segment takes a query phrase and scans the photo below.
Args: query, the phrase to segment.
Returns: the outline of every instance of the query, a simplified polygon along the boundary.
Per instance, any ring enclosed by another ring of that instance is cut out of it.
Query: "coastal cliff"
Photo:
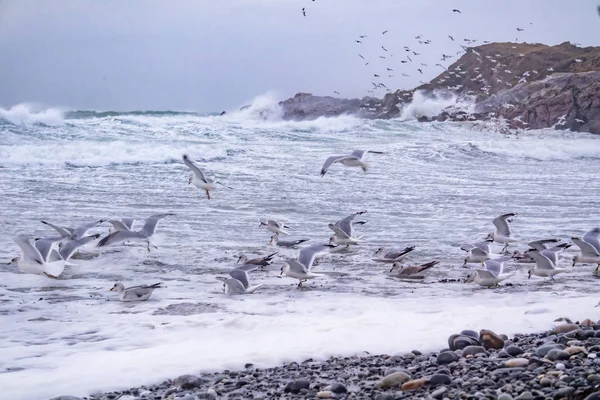
[[[445,120],[504,120],[509,128],[534,129],[553,127],[600,134],[600,47],[579,47],[566,42],[556,46],[522,43],[494,43],[468,48],[462,56],[434,79],[411,90],[399,90],[388,93],[382,98],[366,97],[359,99],[345,99],[301,93],[280,103],[283,109],[283,118],[296,120],[348,114],[356,115],[362,118],[387,119],[401,116],[403,110],[412,100],[417,91],[425,97],[444,96],[475,105],[469,112],[451,107],[434,116],[418,116],[420,121]]]

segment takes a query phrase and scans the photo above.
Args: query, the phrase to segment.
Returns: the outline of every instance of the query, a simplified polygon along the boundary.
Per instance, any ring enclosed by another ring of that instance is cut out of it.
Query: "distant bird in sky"
[[[414,51],[411,51],[413,52],[413,55],[417,56],[421,54]]]
[[[381,77],[377,74],[374,74],[374,77]]]
[[[359,40],[355,40],[356,43],[361,43],[363,42]]]
[[[414,38],[417,39],[417,40],[423,37],[421,36],[423,35],[419,35]]]
[[[522,28],[516,28],[518,32],[519,31],[524,31],[524,29]]]
[[[388,50],[383,46],[381,46],[382,49],[387,52]]]
[[[407,58],[411,63],[412,61],[412,60],[408,55]]]
[[[367,62],[366,61],[365,66],[369,65],[369,62]]]
[[[420,69],[416,69],[422,74],[423,74],[422,70]]]
[[[379,58],[383,59],[387,59],[386,58],[385,56],[379,56]]]
[[[421,63],[421,65],[427,67],[427,64]]]
[[[409,76],[408,74],[402,73],[402,76],[406,77],[410,77]]]
[[[384,35],[389,31],[387,30],[385,30],[381,33]]]
[[[302,13],[304,17],[306,17],[306,13],[305,8],[302,8]]]
[[[392,71],[393,73],[393,69],[389,68],[387,68],[387,71]]]
[[[337,91],[333,91],[334,94],[340,95],[341,94]]]
[[[446,69],[443,65],[439,64],[435,64],[435,66],[438,66],[444,69]]]
[[[405,60],[401,60],[401,63],[406,63],[409,61]]]
[[[359,57],[364,60],[365,58],[360,54],[358,54]]]
[[[452,9],[452,12],[457,13],[461,13],[461,11],[457,9]]]
[[[362,39],[363,39],[367,37],[367,35],[360,35],[359,38]]]
[[[453,36],[449,35],[448,36],[453,42],[454,40]]]

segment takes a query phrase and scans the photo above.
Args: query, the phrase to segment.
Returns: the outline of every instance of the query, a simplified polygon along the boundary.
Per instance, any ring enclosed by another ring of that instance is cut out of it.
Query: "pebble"
[[[448,352],[443,352],[438,355],[436,361],[438,365],[442,365],[449,364],[455,362],[459,360],[459,357],[455,352],[451,351],[446,351]]]
[[[570,358],[570,354],[567,352],[563,350],[554,348],[556,349],[552,349],[547,353],[546,358],[551,361],[562,360],[567,360]]]
[[[519,347],[514,345],[510,345],[506,347],[505,350],[509,355],[515,357],[524,353],[524,351]]]
[[[600,400],[600,392],[595,392],[597,393],[593,393],[586,397],[584,400]]]
[[[477,354],[486,354],[487,352],[485,348],[481,346],[475,346],[471,345],[464,348],[462,353],[463,357],[472,356],[476,355]]]
[[[402,389],[403,391],[414,390],[418,389],[422,387],[429,382],[427,381],[429,380],[421,378],[423,379],[418,379],[412,380],[407,382],[402,385]]]
[[[529,360],[525,358],[516,358],[508,360],[504,363],[504,366],[509,368],[520,367],[527,367],[529,364]]]
[[[571,346],[564,350],[570,355],[574,355],[577,354],[582,353],[587,355],[587,351],[584,347],[580,346]]]
[[[303,389],[309,389],[310,385],[310,382],[304,379],[296,379],[298,380],[291,381],[285,386],[284,391],[286,393],[298,394]]]
[[[497,398],[497,400],[513,400],[513,397],[509,394],[505,393],[501,393]]]
[[[340,383],[333,383],[333,384],[329,386],[328,390],[329,390],[334,393],[339,394],[347,393],[348,392],[347,387]]]
[[[448,385],[452,383],[452,379],[449,375],[441,373],[437,373],[432,375],[429,379],[429,384],[434,385]]]
[[[375,400],[395,400],[395,398],[393,395],[389,394],[380,394],[375,397]]]
[[[321,391],[317,393],[317,398],[332,398],[333,396],[333,392],[331,391]]]
[[[442,386],[431,393],[431,396],[435,399],[441,399],[448,390],[445,386]],[[505,399],[508,400],[510,399]],[[511,398],[510,400],[512,400]]]
[[[579,329],[579,326],[575,324],[567,323],[568,324],[557,325],[554,330],[554,332],[558,334],[571,332],[576,330]]]
[[[480,341],[482,345],[486,350],[491,349],[502,349],[504,346],[504,339],[502,338],[491,330],[482,329],[479,334],[480,338]]]
[[[480,336],[480,334],[473,330],[464,330],[460,332],[460,336],[461,335],[473,338],[476,340],[479,340]]]
[[[579,324],[582,326],[588,327],[592,327],[597,324],[596,323],[590,319],[586,319]]]
[[[554,343],[550,344],[545,344],[541,346],[536,349],[535,354],[540,357],[545,357],[551,349],[561,348],[562,347],[558,344]]]
[[[410,380],[410,376],[403,372],[395,372],[385,377],[375,384],[375,388],[380,389],[390,388],[402,386],[406,382]]]
[[[563,363],[557,363],[555,367],[556,367],[557,370],[565,370],[566,367],[565,366]]]
[[[555,392],[553,397],[556,399],[561,399],[569,396],[575,391],[575,387],[567,386],[559,389]]]
[[[516,398],[514,399],[517,400],[533,400],[534,397],[530,391],[524,391]]]
[[[546,377],[543,378],[539,380],[541,381],[539,382],[542,387],[548,387],[552,386],[552,380]]]
[[[475,338],[463,335],[455,335],[450,336],[448,340],[449,348],[452,350],[463,349],[468,346],[473,345],[479,345],[479,341]]]
[[[186,390],[190,390],[202,386],[205,380],[197,376],[191,375],[182,375],[173,380],[172,386],[180,388]]]

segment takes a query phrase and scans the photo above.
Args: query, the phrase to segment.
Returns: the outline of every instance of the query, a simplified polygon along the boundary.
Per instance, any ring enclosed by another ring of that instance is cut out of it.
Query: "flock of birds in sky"
[[[494,287],[512,275],[504,272],[504,263],[511,260],[520,263],[536,263],[528,272],[529,276],[549,277],[554,282],[554,275],[572,270],[559,266],[559,254],[573,244],[579,247],[580,251],[572,260],[573,267],[578,263],[597,265],[596,274],[600,266],[600,228],[594,228],[580,237],[572,237],[572,243],[559,243],[559,239],[538,240],[528,243],[531,248],[523,253],[517,251],[509,252],[506,247],[519,241],[513,236],[509,225],[516,213],[508,213],[494,219],[495,232],[489,234],[484,241],[461,247],[467,254],[463,266],[471,263],[482,264],[466,276],[465,282],[473,282],[481,286]],[[81,247],[95,241],[98,248],[129,242],[143,242],[147,244],[147,251],[151,252],[151,241],[159,222],[164,218],[175,214],[169,213],[150,216],[139,230],[134,230],[134,219],[128,218],[107,220],[102,219],[73,228],[59,226],[46,221],[41,222],[55,230],[59,235],[33,239],[21,235],[15,240],[22,250],[22,256],[14,258],[9,264],[16,263],[21,270],[27,273],[44,274],[51,278],[57,278],[62,274],[70,259]],[[323,276],[311,269],[325,255],[357,245],[363,238],[355,233],[355,226],[362,225],[367,221],[355,221],[357,217],[364,215],[368,211],[359,211],[327,226],[333,233],[328,243],[313,244],[300,249],[296,258],[287,258],[281,269],[281,274],[299,280],[298,287],[308,280]],[[229,294],[250,294],[263,285],[250,285],[249,272],[266,267],[272,262],[276,252],[263,257],[250,259],[241,254],[238,259],[239,266],[231,270],[227,277],[218,277],[224,284],[224,290]],[[435,261],[417,265],[404,265],[403,261],[416,247],[410,246],[400,250],[389,250],[382,247],[376,251],[374,261],[391,264],[390,274],[397,270],[392,276],[403,279],[423,279],[425,272],[440,263]],[[322,178],[334,164],[360,168],[366,172],[368,165],[364,158],[368,153],[379,154],[384,152],[366,150],[355,150],[351,154],[331,156],[326,159],[320,173]],[[285,240],[280,237],[289,235],[289,226],[271,219],[260,222],[259,227],[264,227],[273,234],[270,241],[271,246],[294,250],[310,239]],[[146,301],[155,289],[161,287],[161,283],[126,288],[123,283],[117,281],[111,289],[116,291],[122,301]],[[209,193],[217,188],[218,182],[207,177],[187,155],[183,155],[183,162],[192,172],[188,184],[203,190],[208,200],[212,199]],[[89,231],[106,222],[112,225],[110,232],[102,238],[100,234],[87,235]],[[505,246],[499,253],[493,252],[491,246],[494,242]]]
[[[394,58],[394,54],[387,48],[383,45],[378,46],[381,52],[378,56],[380,60],[386,60],[387,65],[384,71],[377,71],[372,74],[373,79],[371,89],[367,90],[367,93],[374,94],[379,90],[391,91],[390,89],[384,82],[385,77],[390,78],[396,78],[396,72],[400,72],[402,77],[410,77],[410,73],[417,73],[424,75],[423,68],[430,66],[418,60],[424,46],[431,44],[432,40],[423,38],[423,35],[418,35],[413,38],[417,41],[413,47],[403,46],[404,56]],[[447,71],[447,67],[441,64],[468,51],[468,46],[461,45],[462,49],[453,55],[445,54],[441,54],[440,63],[436,63],[435,66]],[[357,45],[364,45],[369,38],[367,34],[363,34],[358,36],[354,41]],[[479,39],[462,38],[463,43],[467,45],[473,45],[479,42]],[[363,61],[365,66],[369,66],[372,60],[368,60],[360,51],[357,56]],[[399,66],[398,64],[412,67],[409,69],[404,68],[402,72],[394,70]],[[446,35],[451,42],[457,42],[458,39],[451,35]],[[306,6],[301,9],[303,17],[307,17]],[[459,9],[452,9],[451,12],[457,14],[463,14]],[[386,35],[390,30],[383,30],[380,35]],[[517,27],[517,32],[523,32],[525,28]],[[491,42],[486,40],[480,43],[487,44]],[[333,91],[334,94],[341,95],[339,91]],[[421,85],[427,83],[420,80]],[[519,41],[518,36],[514,41]]]

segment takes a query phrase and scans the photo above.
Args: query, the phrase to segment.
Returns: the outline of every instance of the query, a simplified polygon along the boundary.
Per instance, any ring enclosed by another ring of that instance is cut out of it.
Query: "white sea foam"
[[[440,93],[426,94],[421,91],[416,91],[413,96],[413,100],[403,108],[400,118],[402,120],[407,120],[416,119],[421,116],[432,117],[440,114],[443,110],[448,109],[453,112],[460,111],[470,111],[474,105],[467,99],[459,99],[454,95],[447,93]]]
[[[60,125],[64,123],[64,110],[57,108],[42,108],[42,107],[27,103],[19,104],[7,109],[0,107],[0,120],[4,120],[16,125],[27,125],[38,124],[50,126]]]

